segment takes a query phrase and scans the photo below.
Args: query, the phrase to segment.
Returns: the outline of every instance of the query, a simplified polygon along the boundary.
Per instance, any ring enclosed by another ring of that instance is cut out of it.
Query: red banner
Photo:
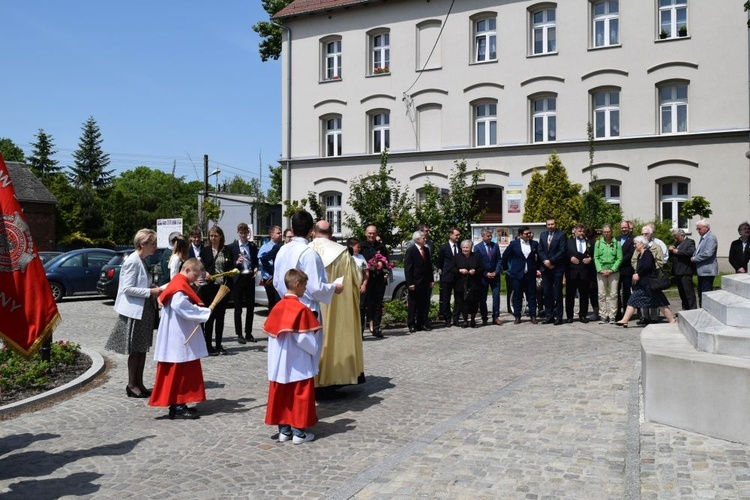
[[[2,211],[2,223],[0,223],[0,335],[5,345],[13,347],[27,357],[31,356],[53,332],[60,319],[43,266],[35,250],[31,233],[15,193],[15,189],[3,158],[0,153],[0,207]]]

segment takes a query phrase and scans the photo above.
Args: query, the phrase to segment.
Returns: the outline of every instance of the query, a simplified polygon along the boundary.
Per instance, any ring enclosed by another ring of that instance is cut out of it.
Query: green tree
[[[281,202],[282,194],[282,166],[276,166],[276,167],[269,165],[268,167],[270,175],[270,187],[267,193],[266,199],[269,204],[275,205]]]
[[[24,154],[22,149],[15,144],[11,139],[5,138],[0,138],[0,152],[4,156],[5,161],[18,162],[24,162],[25,160]]]
[[[474,195],[482,171],[476,168],[468,175],[466,160],[454,162],[455,166],[449,178],[449,196],[443,199],[443,216],[444,222],[442,226],[438,226],[443,231],[439,234],[447,235],[448,229],[453,226],[457,227],[463,235],[471,235],[471,224],[480,221],[483,214],[479,210],[477,201]],[[468,177],[470,181],[466,182]]]
[[[390,248],[403,242],[407,235],[403,230],[403,219],[411,217],[412,199],[407,193],[407,189],[391,178],[392,168],[388,166],[388,154],[384,151],[381,155],[381,162],[379,170],[375,173],[357,177],[350,182],[349,204],[353,211],[344,215],[345,223],[357,238],[364,239],[364,230],[368,225],[373,224],[377,227],[384,244]]]
[[[269,14],[269,21],[260,21],[251,27],[263,40],[259,43],[259,53],[262,61],[265,62],[271,59],[277,60],[280,56],[282,43],[282,29],[278,26],[272,23],[270,19],[278,12],[292,2],[292,0],[262,0],[262,5],[265,11]]]
[[[258,190],[253,190],[253,186],[248,182],[244,180],[241,176],[235,175],[229,182],[224,184],[224,188],[223,191],[230,194],[253,195],[253,197]],[[256,179],[250,179],[253,180],[258,180]]]
[[[571,182],[565,168],[557,154],[553,152],[550,156],[546,167],[546,171],[543,175],[535,173],[527,191],[524,209],[523,222],[542,222],[549,218],[556,219],[558,227],[567,234],[580,219],[582,207],[581,184]]]
[[[710,207],[710,203],[704,196],[696,195],[682,204],[681,213],[679,214],[689,220],[697,216],[704,218],[709,218],[713,212]]]
[[[56,241],[60,242],[69,235],[82,230],[81,217],[81,209],[80,200],[77,190],[71,185],[67,176],[61,172],[50,175],[45,185],[57,200],[56,211],[56,223],[55,227],[56,237]]]
[[[604,198],[602,188],[596,184],[592,184],[589,190],[583,193],[581,214],[578,222],[582,223],[589,227],[596,229],[601,229],[604,224],[608,224],[613,225],[622,220],[622,211],[620,205],[607,202]]]
[[[109,155],[103,152],[101,145],[103,141],[99,127],[94,118],[90,116],[82,127],[82,133],[77,150],[73,153],[74,161],[74,166],[70,167],[71,171],[71,180],[75,187],[89,186],[96,190],[107,188],[113,179],[113,170],[105,170],[109,165]]]
[[[750,11],[750,0],[749,0],[744,3],[744,9],[746,13],[749,9]],[[750,29],[750,20],[748,20],[747,23],[748,28]]]
[[[27,159],[27,163],[34,174],[41,179],[46,187],[50,181],[50,177],[58,173],[61,169],[58,165],[58,161],[51,158],[56,152],[54,149],[54,144],[51,136],[45,133],[43,129],[39,129],[36,136],[37,140],[32,146],[32,150],[31,154]]]

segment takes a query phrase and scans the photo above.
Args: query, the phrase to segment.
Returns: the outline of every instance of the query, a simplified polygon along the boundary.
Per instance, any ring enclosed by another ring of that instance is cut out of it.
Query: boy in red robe
[[[272,309],[264,325],[264,330],[268,337],[268,363],[269,393],[265,423],[269,425],[278,425],[280,442],[292,440],[294,444],[302,444],[313,440],[315,435],[305,430],[317,423],[314,378],[318,371],[318,365],[315,361],[317,352],[322,343],[321,325],[314,313],[298,300],[305,292],[308,276],[298,269],[290,269],[285,275],[285,283],[288,293]]]

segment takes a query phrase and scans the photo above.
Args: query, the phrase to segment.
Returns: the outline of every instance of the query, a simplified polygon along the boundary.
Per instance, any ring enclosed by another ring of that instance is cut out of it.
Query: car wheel
[[[403,302],[406,304],[408,296],[407,289],[405,284],[402,284],[395,290],[393,296],[393,300],[398,300]]]
[[[60,303],[65,295],[65,291],[64,288],[61,284],[54,282],[50,282],[50,286],[55,303],[56,302]]]

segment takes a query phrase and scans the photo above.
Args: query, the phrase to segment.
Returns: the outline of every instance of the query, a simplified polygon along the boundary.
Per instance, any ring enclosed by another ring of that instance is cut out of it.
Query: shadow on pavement
[[[81,472],[72,474],[64,478],[56,478],[40,480],[24,480],[14,484],[8,485],[11,491],[5,494],[2,498],[9,499],[27,499],[32,498],[39,500],[55,499],[67,496],[77,496],[90,495],[96,493],[100,488],[100,486],[92,483],[104,475],[96,473]]]
[[[39,434],[23,433],[23,434],[7,436],[0,438],[0,455],[6,454],[12,451],[19,450],[25,448],[33,442],[57,438],[61,436],[57,434],[45,433]]]
[[[68,464],[83,458],[102,456],[124,455],[131,452],[141,441],[154,436],[143,436],[145,437],[94,447],[89,449],[73,450],[64,451],[59,453],[52,453],[44,451],[34,451],[18,453],[3,457],[0,461],[0,481],[17,477],[31,477],[48,476],[56,470]],[[32,495],[30,498],[39,496]]]
[[[219,398],[221,399],[208,399],[204,402],[198,403],[197,408],[200,416],[206,416],[219,413],[225,413],[229,414],[234,413],[246,413],[258,407],[256,406],[251,407],[245,403],[257,402],[257,400],[253,398],[242,398],[234,400]],[[266,406],[264,401],[262,406]]]

